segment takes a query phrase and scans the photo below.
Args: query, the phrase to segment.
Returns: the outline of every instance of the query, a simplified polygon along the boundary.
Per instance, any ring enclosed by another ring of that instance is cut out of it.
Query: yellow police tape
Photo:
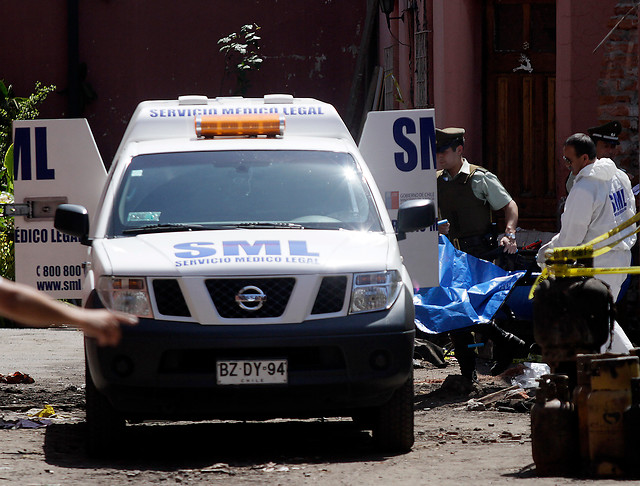
[[[593,276],[597,274],[640,274],[640,267],[601,267],[597,268],[580,266],[579,260],[591,259],[606,253],[627,237],[640,232],[640,226],[633,231],[610,243],[596,249],[593,246],[609,239],[640,220],[640,213],[638,213],[622,224],[582,245],[567,247],[554,248],[545,252],[545,267],[532,286],[528,298],[532,299],[536,288],[542,281],[550,276],[567,277]]]

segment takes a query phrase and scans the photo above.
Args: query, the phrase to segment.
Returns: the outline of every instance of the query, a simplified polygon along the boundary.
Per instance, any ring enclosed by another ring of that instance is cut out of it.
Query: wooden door
[[[555,172],[555,0],[486,0],[485,6],[484,99],[484,165],[498,176],[519,206],[519,226],[525,229],[536,229],[542,231],[557,231],[557,202]]]

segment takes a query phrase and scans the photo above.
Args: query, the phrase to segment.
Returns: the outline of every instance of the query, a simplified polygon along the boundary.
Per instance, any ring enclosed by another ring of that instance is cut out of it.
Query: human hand
[[[103,309],[83,309],[86,313],[85,318],[79,326],[87,337],[95,338],[100,346],[116,346],[120,341],[122,335],[121,328],[122,325],[132,326],[138,324],[138,317],[120,312],[114,312]]]
[[[448,222],[443,222],[445,223],[438,224],[438,233],[444,235],[448,235],[450,227],[450,223]]]
[[[504,252],[511,254],[513,254],[517,253],[518,249],[517,248],[517,243],[515,239],[509,238],[507,236],[503,236],[501,239],[499,244],[504,247]]]

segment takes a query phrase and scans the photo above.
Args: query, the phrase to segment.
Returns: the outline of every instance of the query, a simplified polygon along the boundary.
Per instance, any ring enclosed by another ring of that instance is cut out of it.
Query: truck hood
[[[374,271],[385,270],[393,262],[388,262],[390,245],[395,244],[395,235],[352,231],[320,230],[254,230],[226,230],[148,234],[125,238],[93,240],[93,250],[105,274],[120,275],[171,276],[238,275],[303,274]]]

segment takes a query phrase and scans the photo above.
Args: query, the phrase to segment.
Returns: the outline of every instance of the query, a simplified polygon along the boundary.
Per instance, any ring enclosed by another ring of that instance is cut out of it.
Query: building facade
[[[383,12],[379,26],[380,43],[378,61],[384,72],[382,108],[434,107],[438,126],[464,127],[467,131],[466,155],[472,162],[486,166],[498,175],[520,207],[520,227],[545,231],[556,231],[558,202],[565,193],[564,185],[568,172],[562,161],[562,143],[571,134],[611,120],[619,120],[623,127],[618,161],[628,172],[634,184],[638,182],[638,91],[637,75],[638,53],[637,12],[635,2],[613,0],[395,0],[388,24]]]

